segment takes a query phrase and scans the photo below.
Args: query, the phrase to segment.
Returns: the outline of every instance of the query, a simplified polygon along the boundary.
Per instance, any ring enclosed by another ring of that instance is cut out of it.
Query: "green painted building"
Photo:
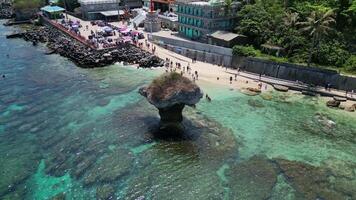
[[[225,5],[224,1],[219,0],[203,1],[195,1],[179,0],[176,2],[177,8],[179,31],[180,35],[195,40],[207,41],[208,35],[218,30],[224,30],[228,31],[232,30],[235,26],[236,14],[240,4],[238,3],[233,3],[229,10]]]

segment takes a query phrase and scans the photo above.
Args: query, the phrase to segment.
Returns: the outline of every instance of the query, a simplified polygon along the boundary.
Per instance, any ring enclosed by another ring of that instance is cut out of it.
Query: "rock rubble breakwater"
[[[122,62],[130,64],[135,64],[142,68],[159,67],[164,65],[164,61],[158,57],[131,44],[126,43],[120,44],[115,48],[96,50],[98,49],[93,49],[66,35],[56,28],[45,26],[36,26],[22,33],[17,33],[6,36],[9,38],[22,38],[27,41],[31,41],[35,45],[39,43],[45,43],[49,49],[49,50],[46,54],[56,53],[60,55],[68,58],[78,65],[80,67],[86,68],[103,67],[118,62]]]

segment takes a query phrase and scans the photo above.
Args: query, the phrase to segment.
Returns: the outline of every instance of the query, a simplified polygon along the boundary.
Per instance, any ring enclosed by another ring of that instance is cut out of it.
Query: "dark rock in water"
[[[181,125],[182,120],[183,122],[183,117],[182,112],[184,108],[185,105],[183,104],[175,104],[175,105],[168,107],[162,108],[158,108],[160,117],[161,117],[161,125],[160,129],[169,131],[170,132],[173,134],[179,132],[184,128]]]
[[[185,105],[194,106],[202,98],[203,94],[199,87],[194,83],[187,78],[182,76],[177,73],[168,73],[170,74],[165,74],[155,79],[150,85],[146,87],[140,88],[139,93],[143,96],[153,105],[158,109],[161,117],[161,123],[160,125],[161,129],[166,131],[169,133],[177,133],[181,131],[182,127],[181,123],[183,119],[182,112]]]
[[[110,102],[110,100],[108,99],[100,99],[98,103],[98,105],[103,107],[109,104]]]
[[[66,200],[66,196],[64,192],[57,194],[53,197],[52,196],[51,200]]]
[[[0,166],[1,170],[0,177],[0,200],[5,195],[14,196],[10,193],[16,192],[17,189],[21,189],[21,187],[25,182],[36,170],[39,163],[40,156],[32,141],[24,137],[13,135],[8,137],[13,137],[13,141],[10,143],[5,142],[9,140],[9,138],[5,141],[0,141],[0,149],[2,152],[5,148],[7,153],[0,157]],[[16,146],[16,148],[12,147]]]
[[[12,191],[9,193],[1,197],[0,195],[0,199],[3,200],[21,200],[25,199],[26,195],[26,184],[24,183],[25,184],[18,185],[16,188],[16,190]]]
[[[340,103],[341,102],[333,99],[328,101],[327,101],[326,105],[329,107],[339,107]]]
[[[281,171],[293,187],[297,192],[297,199],[350,199],[348,193],[342,193],[334,189],[336,185],[335,182],[341,179],[333,175],[329,169],[320,167],[316,167],[311,165],[295,161],[290,161],[281,159],[277,159],[276,162]]]
[[[255,96],[260,94],[261,92],[261,90],[257,88],[247,87],[249,88],[244,88],[241,90],[241,94],[242,93],[249,96]]]
[[[250,107],[260,108],[264,107],[263,103],[261,101],[252,99],[249,99],[248,101],[248,105],[252,106]]]
[[[228,184],[231,189],[230,191],[233,199],[252,199],[259,200],[268,199],[273,188],[277,180],[277,172],[274,167],[274,164],[266,158],[262,157],[254,156],[248,160],[243,162],[232,165],[226,172],[226,176],[229,177]]]
[[[107,184],[103,184],[105,185],[98,186],[96,190],[96,199],[99,200],[112,200],[116,199],[115,194],[115,188],[111,185]]]
[[[87,169],[89,169],[95,163],[97,158],[95,154],[88,154],[90,155],[84,154],[80,154],[83,155],[76,159],[75,165],[74,169],[71,170],[71,175],[72,175],[78,179],[85,173]]]
[[[129,173],[132,167],[134,159],[133,155],[128,150],[122,149],[117,149],[113,152],[108,154],[107,157],[103,158],[97,165],[86,172],[84,178],[84,184],[86,185],[90,185],[96,183],[106,183],[115,181],[122,177],[128,173]]]

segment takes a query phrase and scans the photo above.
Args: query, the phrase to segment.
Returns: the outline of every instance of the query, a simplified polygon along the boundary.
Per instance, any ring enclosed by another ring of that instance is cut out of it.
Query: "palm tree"
[[[225,0],[224,2],[227,15],[229,16],[231,14],[232,4],[232,0]]]
[[[285,12],[284,23],[287,27],[293,28],[296,27],[297,24],[299,19],[299,14],[296,12]]]
[[[312,55],[314,51],[315,46],[319,43],[320,40],[323,36],[328,34],[334,28],[330,27],[335,23],[334,14],[333,10],[330,10],[324,13],[316,13],[314,10],[305,22],[299,22],[296,24],[302,26],[301,31],[306,32],[308,32],[312,39],[311,43],[311,47],[309,51],[308,66],[310,66]]]

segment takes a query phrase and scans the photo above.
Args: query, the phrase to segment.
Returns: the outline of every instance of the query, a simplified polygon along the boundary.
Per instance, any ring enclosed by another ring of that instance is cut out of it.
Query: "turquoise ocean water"
[[[46,48],[42,46],[33,47],[31,43],[20,40],[6,40],[5,35],[17,28],[0,26],[0,73],[7,76],[0,79],[0,199],[150,199],[325,199],[356,199],[356,114],[325,108],[325,102],[317,98],[273,92],[264,96],[251,97],[229,89],[202,82],[202,88],[213,98],[212,103],[202,99],[195,109],[185,108],[185,127],[191,139],[183,140],[160,140],[153,137],[159,121],[157,110],[138,94],[137,89],[159,75],[159,70],[138,69],[116,65],[98,69],[81,69],[66,59],[56,55],[45,55]]]

